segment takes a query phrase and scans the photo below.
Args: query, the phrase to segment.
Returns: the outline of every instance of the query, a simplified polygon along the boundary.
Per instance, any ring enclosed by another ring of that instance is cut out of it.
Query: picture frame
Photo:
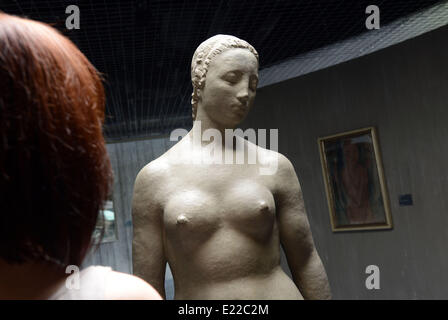
[[[118,240],[117,224],[112,195],[109,195],[107,199],[103,209],[99,212],[96,225],[92,236],[93,238],[93,243],[95,244],[112,242]]]
[[[375,127],[369,127],[318,138],[318,142],[321,160],[322,170],[332,230],[334,232],[344,231],[367,230],[389,229],[393,228],[390,210],[389,199],[385,181],[383,168],[377,135]]]

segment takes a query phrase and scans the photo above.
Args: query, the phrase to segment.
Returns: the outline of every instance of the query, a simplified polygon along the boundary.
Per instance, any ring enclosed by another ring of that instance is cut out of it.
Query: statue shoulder
[[[163,156],[152,161],[142,168],[137,175],[134,185],[134,199],[146,199],[145,201],[153,200],[154,201],[158,199],[161,200],[163,197],[164,189],[167,184],[166,181],[169,176],[170,168],[169,164]]]
[[[276,153],[278,154],[278,169],[279,167],[278,174],[281,175],[289,175],[293,174],[296,175],[294,167],[290,160],[287,157],[280,153]]]
[[[290,160],[283,154],[276,151],[257,146],[257,150],[258,158],[261,164],[266,166],[268,165],[276,168],[275,175],[278,176],[278,175],[283,176],[288,176],[295,172],[294,167]]]
[[[300,191],[300,184],[298,180],[298,177],[293,164],[286,156],[278,152],[272,150],[262,149],[264,150],[260,150],[260,156],[259,158],[262,166],[269,169],[266,174],[270,176],[273,182],[273,189],[274,193],[284,194],[288,194],[292,192]]]
[[[163,157],[159,157],[146,165],[141,169],[137,175],[136,181],[138,180],[144,183],[162,182],[163,179],[167,174],[170,168],[169,162]]]

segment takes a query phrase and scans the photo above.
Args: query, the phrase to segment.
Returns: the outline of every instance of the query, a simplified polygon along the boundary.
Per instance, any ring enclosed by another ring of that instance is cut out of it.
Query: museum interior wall
[[[279,128],[279,151],[292,161],[302,186],[307,211],[316,245],[327,271],[334,299],[411,299],[448,298],[445,287],[448,282],[446,245],[448,241],[448,199],[445,194],[448,189],[446,166],[448,155],[447,145],[448,95],[448,27],[444,27],[413,39],[366,56],[309,74],[259,89],[254,108],[242,127],[249,128]],[[394,229],[382,231],[359,231],[332,233],[317,142],[319,137],[375,125],[378,133]],[[139,170],[146,164],[159,156],[174,144],[166,137],[145,140],[107,144],[115,176],[113,200],[116,217],[118,240],[102,244],[86,258],[84,266],[95,264],[112,266],[115,270],[132,273],[132,226],[131,205],[134,180]],[[367,290],[365,284],[367,276],[365,270],[368,265],[377,265],[380,270],[380,290]],[[398,197],[402,194],[413,194],[413,206],[399,206]],[[167,298],[173,297],[172,276],[168,269],[166,280]],[[283,258],[283,267],[290,274]]]
[[[254,107],[244,124],[244,128],[279,128],[279,151],[292,161],[302,186],[306,206],[315,242],[327,271],[334,298],[359,299],[415,299],[448,298],[446,287],[448,280],[447,230],[448,222],[448,182],[446,166],[448,158],[447,140],[448,136],[448,27],[444,27],[402,43],[363,57],[293,79],[258,89]],[[332,233],[317,140],[321,137],[374,125],[377,129],[388,191],[393,224],[393,230]],[[367,265],[377,265],[380,270],[380,290],[366,290],[365,281],[368,276],[365,272]],[[399,206],[398,196],[403,194],[412,194],[413,206]]]
[[[111,266],[114,270],[132,274],[132,239],[133,235],[132,224],[132,214],[131,210],[134,182],[138,173],[146,164],[160,156],[171,147],[174,143],[170,141],[168,137],[158,137],[153,139],[106,144],[114,174],[113,203],[113,209],[115,213],[116,222],[117,240],[104,243],[101,243],[97,249],[91,251],[84,261],[82,267],[93,265]],[[173,279],[169,268],[167,268],[166,279],[166,299],[172,299],[174,295]]]

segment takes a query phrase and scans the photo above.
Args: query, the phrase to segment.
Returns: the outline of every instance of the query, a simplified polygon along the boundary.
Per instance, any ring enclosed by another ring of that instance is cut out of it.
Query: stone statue
[[[254,101],[258,80],[258,53],[250,44],[233,36],[217,35],[205,41],[197,48],[192,60],[191,73],[193,86],[192,103],[194,121],[192,130],[162,156],[146,165],[139,173],[135,182],[133,205],[134,238],[133,243],[133,261],[134,273],[147,281],[164,296],[164,280],[167,261],[173,273],[176,299],[329,299],[331,295],[325,270],[314,245],[305,209],[300,185],[292,165],[287,158],[276,152],[262,148],[238,136],[231,138],[244,145],[243,149],[235,147],[224,140],[216,139],[210,142],[197,138],[208,130],[225,136],[226,129],[234,129],[247,115]],[[251,164],[245,156],[243,163],[228,163],[224,161],[224,154],[234,160],[247,148],[257,151],[257,160]],[[293,277],[293,281],[285,274],[280,265],[280,243],[284,249]],[[209,161],[211,156],[204,152],[211,145],[222,153],[222,162]],[[260,166],[277,160],[275,174],[260,174]]]

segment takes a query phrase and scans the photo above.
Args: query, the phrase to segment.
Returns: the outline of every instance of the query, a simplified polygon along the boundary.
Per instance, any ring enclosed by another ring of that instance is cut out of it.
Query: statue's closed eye
[[[227,81],[231,83],[237,83],[240,79],[240,75],[239,75],[235,72],[232,71],[225,74],[223,78]]]

